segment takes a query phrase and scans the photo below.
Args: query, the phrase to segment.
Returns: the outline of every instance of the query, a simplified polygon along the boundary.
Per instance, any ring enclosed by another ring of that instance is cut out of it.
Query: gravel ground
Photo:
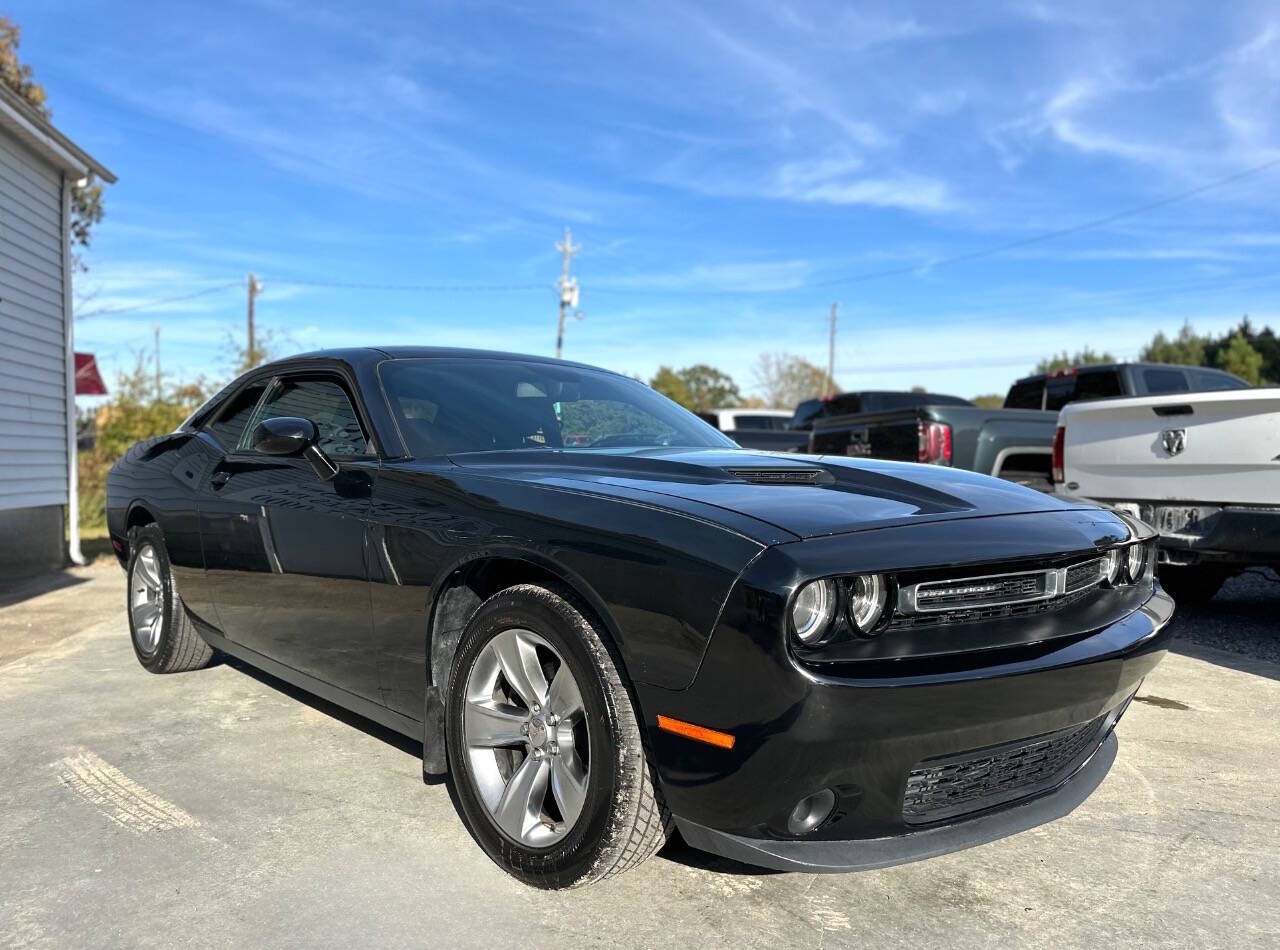
[[[1280,579],[1273,570],[1255,568],[1228,581],[1221,591],[1207,607],[1197,609],[1178,607],[1173,621],[1180,643],[1206,646],[1274,663],[1280,663]]]

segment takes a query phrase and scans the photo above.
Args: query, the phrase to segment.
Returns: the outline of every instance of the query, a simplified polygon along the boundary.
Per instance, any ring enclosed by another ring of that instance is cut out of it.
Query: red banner
[[[86,353],[74,353],[75,361],[75,389],[76,395],[87,395],[98,396],[107,394],[107,390],[99,372],[94,355]]]

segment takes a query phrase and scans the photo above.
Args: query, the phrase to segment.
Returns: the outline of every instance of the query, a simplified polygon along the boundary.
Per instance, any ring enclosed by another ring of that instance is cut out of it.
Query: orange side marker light
[[[657,720],[659,729],[688,738],[725,749],[732,749],[736,740],[733,735],[658,714]]]

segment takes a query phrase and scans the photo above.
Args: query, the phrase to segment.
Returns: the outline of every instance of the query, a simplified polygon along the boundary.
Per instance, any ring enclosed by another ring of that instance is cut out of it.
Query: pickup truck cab
[[[1111,506],[1148,522],[1159,531],[1159,569],[1162,582],[1177,601],[1193,605],[1211,600],[1227,578],[1254,564],[1280,567],[1280,387],[1183,394],[1072,403],[1061,410],[1055,442],[1054,475],[1057,493]]]
[[[956,396],[910,392],[860,392],[843,394],[828,401],[810,432],[809,453],[874,458],[951,466],[990,474],[1046,491],[1050,490],[1050,457],[1057,414],[1050,412],[982,408]]]
[[[1022,378],[1013,384],[1005,399],[1004,408],[1058,411],[1068,403],[1129,396],[1245,389],[1251,386],[1248,382],[1230,373],[1212,368],[1153,363],[1126,363],[1089,365],[1055,370]]]

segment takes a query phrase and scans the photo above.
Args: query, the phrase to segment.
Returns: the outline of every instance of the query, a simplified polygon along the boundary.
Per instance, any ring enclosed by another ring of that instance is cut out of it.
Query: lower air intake
[[[940,821],[1014,801],[1052,788],[1072,774],[1096,749],[1103,737],[1103,726],[1108,717],[1104,716],[1088,723],[1028,739],[920,762],[909,774],[903,805],[904,820],[912,825]]]

